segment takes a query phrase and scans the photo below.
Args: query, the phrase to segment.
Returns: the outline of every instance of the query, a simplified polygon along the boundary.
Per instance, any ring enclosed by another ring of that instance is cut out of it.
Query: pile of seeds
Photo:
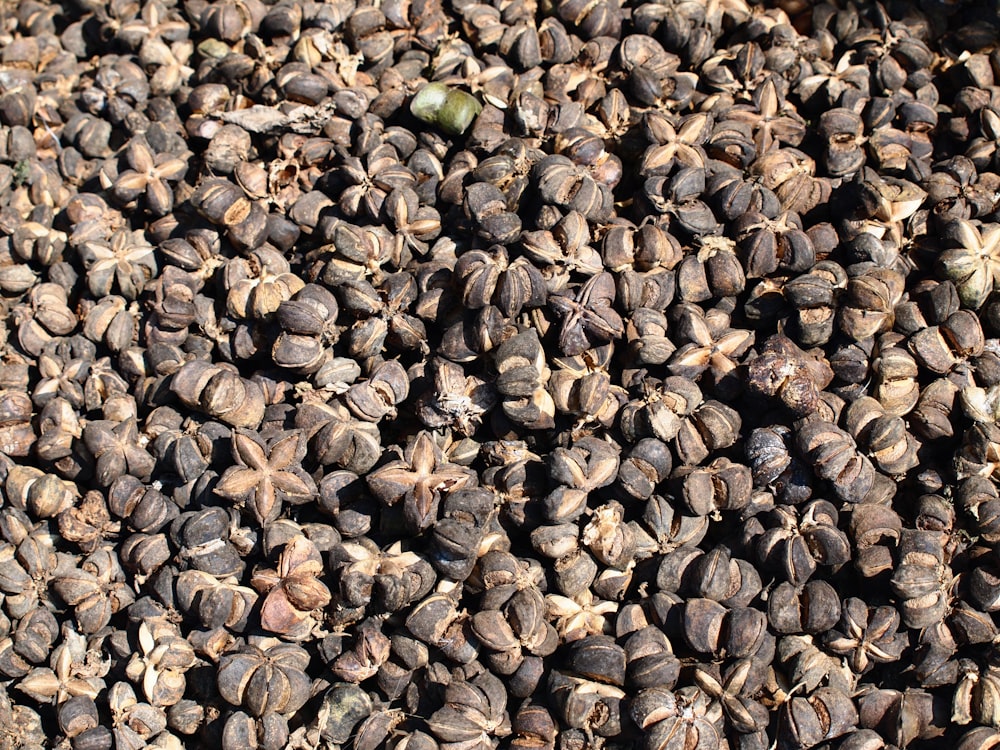
[[[996,1],[676,0],[329,0],[2,0],[0,25],[0,747],[423,750],[718,750],[1000,748],[1000,199],[1000,19]]]

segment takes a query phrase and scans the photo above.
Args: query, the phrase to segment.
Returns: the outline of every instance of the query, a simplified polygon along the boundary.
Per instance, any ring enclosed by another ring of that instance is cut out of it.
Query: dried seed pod
[[[545,157],[535,164],[531,171],[544,203],[569,211],[577,211],[591,221],[600,221],[606,219],[610,210],[610,192],[608,188],[597,183],[585,168],[577,166],[566,156],[556,154]]]
[[[838,513],[828,501],[814,500],[803,507],[800,516],[791,506],[778,506],[768,514],[771,525],[756,541],[759,558],[793,583],[801,585],[816,571],[817,565],[842,565],[850,559],[850,548],[846,535],[837,528]]]
[[[593,635],[573,642],[570,649],[567,665],[570,670],[583,677],[603,683],[620,686],[624,686],[626,667],[626,655],[624,649],[616,644],[611,637],[600,635]]]
[[[1000,505],[1000,494],[994,484],[985,477],[975,476],[965,479],[960,485],[956,500],[957,504],[967,512],[975,521],[982,539],[992,544],[997,542]]]
[[[241,503],[250,510],[260,523],[268,523],[276,519],[284,502],[299,504],[316,495],[316,485],[298,464],[305,455],[306,445],[301,433],[280,434],[267,441],[252,431],[237,428],[232,431],[232,454],[236,465],[229,467],[215,489],[215,493]]]
[[[749,363],[748,385],[751,389],[768,396],[777,396],[798,417],[816,412],[820,391],[827,387],[833,378],[833,372],[824,360],[814,358],[801,350],[787,337],[777,335],[770,338],[765,342],[760,355]]]
[[[717,717],[713,715],[711,699],[698,687],[689,687],[673,692],[669,689],[657,687],[640,691],[630,704],[630,715],[635,724],[646,733],[643,745],[646,750],[672,747],[679,742],[678,747],[709,748],[719,747],[721,727]]]
[[[939,270],[945,278],[954,282],[963,304],[973,309],[979,309],[993,289],[992,271],[998,234],[991,228],[981,228],[969,221],[960,219],[947,225],[944,232],[944,239],[952,247],[942,253],[938,261]]]
[[[516,736],[510,743],[519,750],[526,750],[530,747],[534,750],[553,750],[555,746],[555,739],[557,735],[557,726],[547,708],[531,703],[524,703],[512,719],[512,731]]]
[[[339,403],[304,404],[296,414],[296,425],[308,435],[311,452],[322,465],[336,464],[349,471],[367,472],[378,460],[381,455],[380,433],[377,424],[355,421],[345,406]]]
[[[902,418],[886,416],[884,409],[878,401],[869,397],[862,397],[849,406],[844,416],[846,428],[867,450],[880,470],[888,474],[897,475],[904,474],[917,465],[917,451],[920,445],[907,430]]]
[[[342,653],[331,664],[332,671],[340,679],[351,682],[359,683],[375,675],[389,658],[390,650],[390,640],[382,633],[378,624],[369,618],[358,624],[353,648]]]
[[[843,603],[842,614],[838,628],[827,633],[824,637],[824,646],[834,653],[847,657],[855,673],[862,674],[872,667],[874,663],[891,662],[897,660],[908,644],[905,635],[897,632],[899,625],[899,614],[894,608],[886,606],[873,608],[856,598],[848,598]]]
[[[171,537],[181,549],[181,557],[186,560],[189,566],[222,577],[230,575],[241,575],[245,567],[235,546],[228,541],[235,525],[229,514],[223,508],[208,508],[203,511],[186,513],[173,522],[171,529]]]
[[[182,366],[172,378],[170,388],[186,406],[202,411],[236,427],[255,428],[262,422],[265,404],[263,392],[257,383],[243,378],[232,370],[214,366],[202,360],[194,360]]]
[[[516,316],[524,307],[537,307],[543,303],[546,295],[544,280],[538,269],[524,258],[517,258],[509,262],[506,250],[501,246],[496,246],[487,251],[474,250],[463,254],[455,265],[455,276],[463,282],[463,301],[467,308],[477,309],[494,302],[507,317]]]
[[[768,598],[768,619],[771,627],[780,633],[804,633],[817,634],[825,632],[835,625],[839,616],[840,600],[832,586],[824,581],[816,580],[807,582],[802,588],[788,582],[783,582],[774,589]]]
[[[256,570],[252,582],[258,590],[267,592],[260,611],[261,627],[269,631],[289,637],[309,631],[308,622],[310,612],[328,605],[331,598],[329,590],[317,577],[322,571],[322,561],[317,547],[304,536],[298,535],[290,541],[280,556],[277,570]]]
[[[222,656],[217,676],[218,689],[223,698],[234,706],[244,705],[254,716],[260,717],[272,711],[282,714],[292,714],[300,708],[309,697],[310,680],[304,671],[309,662],[309,655],[303,648],[292,644],[277,644],[264,649],[248,645]]]
[[[466,213],[474,220],[478,228],[478,234],[488,242],[502,245],[509,244],[517,239],[521,231],[521,220],[516,214],[509,211],[507,201],[500,189],[491,184],[483,182],[472,183],[466,190],[465,203]]]
[[[721,456],[705,467],[683,467],[674,472],[673,479],[680,487],[680,495],[688,511],[696,515],[705,516],[724,510],[741,510],[749,504],[752,490],[751,474],[748,467],[735,463]]]
[[[689,646],[700,653],[713,653],[719,650],[722,639],[724,621],[728,611],[723,605],[708,599],[688,599],[684,607],[684,637]]]
[[[963,734],[957,746],[958,750],[990,750],[1000,744],[1000,732],[989,727],[977,727]]]
[[[729,447],[736,442],[741,428],[741,419],[737,411],[719,401],[709,400],[698,407],[682,424],[676,436],[675,448],[679,458],[684,464],[697,465],[710,456],[713,451]]]
[[[958,386],[946,378],[939,378],[921,390],[919,399],[909,419],[912,428],[927,440],[934,440],[953,436],[954,430],[952,415],[955,397],[959,392]],[[961,402],[967,413],[971,411],[988,412],[986,393],[973,388],[968,388],[961,391]],[[965,404],[975,405],[970,407]]]
[[[951,571],[946,562],[947,536],[944,532],[905,529],[900,533],[899,562],[890,581],[894,591],[902,600],[900,608],[903,621],[910,627],[928,627],[943,618],[947,599],[945,592],[951,581]]]
[[[177,634],[177,630],[166,622],[144,623],[139,626],[139,652],[134,654],[124,670],[130,679],[141,684],[147,700],[154,706],[172,706],[183,697],[186,684],[185,674],[195,663],[195,653],[189,642]]]
[[[493,499],[490,493],[481,489],[470,489],[448,494],[442,505],[442,517],[434,526],[434,547],[429,560],[440,573],[456,580],[466,580],[474,565],[480,545],[486,532],[486,526],[493,512]]]
[[[324,697],[320,713],[319,723],[321,736],[328,741],[340,743],[347,742],[353,735],[355,727],[373,712],[373,704],[368,695],[357,686],[349,683],[339,683],[332,686]]]
[[[402,454],[400,459],[384,465],[367,476],[368,485],[378,498],[390,506],[402,498],[408,522],[416,529],[425,529],[436,519],[441,496],[451,491],[456,491],[475,484],[475,475],[464,467],[448,462],[426,432],[421,432],[413,443]]]
[[[624,509],[620,504],[612,502],[595,510],[592,519],[584,529],[581,536],[581,541],[590,548],[594,555],[604,564],[624,570],[634,558],[635,552],[634,534],[630,526],[623,523]]]
[[[831,424],[820,421],[811,421],[799,428],[796,437],[797,447],[810,463],[818,476],[829,481],[836,495],[846,502],[862,502],[875,485],[875,469],[869,459],[857,451],[856,444],[849,434]]]
[[[615,736],[620,730],[621,724],[620,713],[622,700],[626,696],[622,690],[612,685],[605,685],[565,674],[554,669],[549,676],[549,689],[556,710],[566,725],[572,728],[584,729],[599,735]]]
[[[731,667],[723,671],[712,666],[698,666],[694,674],[694,679],[699,688],[707,695],[718,702],[730,728],[742,736],[759,737],[766,728],[767,722],[767,709],[760,703],[745,695],[754,690],[753,664],[752,660],[743,659],[738,661]]]
[[[544,386],[551,375],[537,333],[533,328],[507,339],[496,351],[497,370],[498,374],[495,387],[504,399],[502,405],[505,415],[514,422],[533,429],[547,429],[554,425],[555,406],[551,396]]]
[[[819,688],[808,697],[797,697],[786,703],[783,710],[780,730],[783,741],[791,746],[807,748],[840,736],[856,728],[859,720],[858,713],[849,697],[843,693],[832,688]]]
[[[453,682],[445,688],[445,704],[429,718],[428,725],[432,733],[447,746],[483,736],[504,737],[510,733],[510,720],[506,710],[506,691],[499,679],[488,673],[483,673],[468,682],[462,681]]]
[[[47,518],[55,516],[72,505],[76,494],[75,488],[56,476],[28,466],[14,466],[7,473],[4,483],[4,489],[10,502],[13,506],[27,511],[36,518]]]
[[[904,691],[869,689],[864,691],[858,698],[860,726],[876,729],[888,740],[902,747],[922,739],[934,739],[941,736],[947,723],[944,707],[928,692],[911,688]]]
[[[644,438],[634,445],[622,459],[619,467],[616,485],[633,497],[640,500],[648,499],[656,490],[656,486],[669,476],[672,465],[672,457],[666,444],[654,438]]]
[[[629,636],[625,644],[627,680],[631,687],[642,689],[656,687],[673,688],[679,676],[680,664],[671,647],[670,641],[662,631],[654,626],[646,626]]]
[[[125,581],[125,576],[116,556],[105,550],[98,550],[83,560],[78,567],[70,565],[70,560],[63,560],[52,582],[52,587],[66,603],[74,607],[74,614],[81,632],[88,634],[96,633],[108,624],[114,614],[124,609],[134,601],[135,595]]]
[[[253,589],[239,585],[238,580],[233,577],[219,579],[207,573],[197,570],[188,570],[180,573],[177,577],[176,587],[178,604],[181,610],[197,619],[199,623],[208,628],[228,627],[238,631],[243,630],[258,597]]]

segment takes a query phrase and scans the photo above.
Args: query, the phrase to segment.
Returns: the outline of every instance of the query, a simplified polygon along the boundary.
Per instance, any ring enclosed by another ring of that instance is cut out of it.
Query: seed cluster
[[[77,0],[0,0],[0,749],[445,750],[841,750],[1000,749],[1000,9],[996,1],[744,0]]]

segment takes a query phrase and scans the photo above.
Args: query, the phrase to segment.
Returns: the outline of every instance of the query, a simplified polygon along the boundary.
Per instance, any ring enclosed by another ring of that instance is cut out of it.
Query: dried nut
[[[328,741],[340,743],[346,742],[352,735],[356,726],[372,713],[373,705],[368,695],[355,685],[347,683],[341,683],[332,686],[324,697],[320,714],[321,736]]]

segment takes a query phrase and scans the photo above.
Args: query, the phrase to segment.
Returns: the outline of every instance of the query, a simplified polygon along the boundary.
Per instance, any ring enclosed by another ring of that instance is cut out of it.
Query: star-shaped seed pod
[[[145,481],[149,480],[156,463],[154,458],[143,447],[145,436],[140,440],[137,422],[134,416],[117,423],[110,420],[96,420],[87,423],[83,430],[83,442],[96,460],[96,480],[104,487],[110,486],[114,480],[127,473]]]
[[[250,511],[260,524],[265,525],[277,519],[285,502],[300,504],[315,496],[317,489],[313,480],[301,467],[300,463],[306,452],[306,444],[299,432],[295,431],[266,440],[253,431],[235,428],[232,433],[232,455],[237,464],[226,470],[215,490],[216,494],[241,503]]]
[[[373,221],[379,221],[383,205],[393,188],[399,186],[413,186],[416,182],[416,177],[400,160],[396,149],[389,143],[381,143],[362,157],[345,155],[340,161],[338,170],[340,176],[347,184],[341,193],[338,203],[342,211],[349,217],[364,218],[365,214]]]
[[[559,154],[545,156],[532,167],[532,177],[537,181],[540,197],[545,204],[555,206],[568,211],[577,211],[590,221],[599,221],[608,215],[611,208],[611,197],[610,190],[596,181],[585,167],[577,166],[569,157]]]
[[[802,585],[814,574],[819,565],[837,567],[850,560],[850,545],[846,535],[837,526],[839,515],[832,504],[824,500],[813,500],[799,510],[792,506],[778,506],[767,516],[770,527],[757,539],[757,552],[761,562],[796,585]]]
[[[624,323],[612,306],[615,298],[614,278],[606,272],[593,276],[583,284],[574,296],[564,295],[552,295],[549,301],[552,307],[563,319],[559,342],[561,352],[567,356],[578,356],[591,347],[591,341],[601,343],[620,338],[624,333]]]
[[[188,168],[186,159],[190,154],[186,152],[180,156],[170,153],[155,154],[144,137],[138,136],[129,141],[125,151],[125,156],[130,168],[119,173],[115,179],[109,180],[111,191],[117,201],[124,205],[133,204],[140,197],[144,198],[145,207],[155,216],[164,216],[172,211],[174,200],[173,192],[169,183],[176,182],[183,178]]]
[[[730,327],[730,316],[723,314],[707,315],[697,306],[686,304],[677,311],[676,335],[675,340],[679,342],[686,341],[668,358],[667,367],[671,374],[697,381],[707,370],[711,381],[718,389],[725,380],[736,381],[735,372],[739,360],[753,344],[754,332]]]
[[[323,562],[316,545],[303,535],[298,535],[290,541],[280,555],[277,570],[262,569],[255,571],[252,583],[257,590],[266,593],[260,612],[261,628],[289,638],[307,634],[311,628],[310,616],[313,611],[329,604],[331,597],[329,589],[317,578],[324,570]]]
[[[979,309],[994,289],[1000,276],[1000,224],[981,225],[962,219],[948,225],[944,232],[944,239],[951,247],[940,254],[937,262],[940,273],[955,283],[964,306],[974,309]]]
[[[551,594],[545,595],[546,614],[554,626],[561,639],[565,642],[571,642],[590,635],[603,633],[609,626],[608,615],[614,615],[618,610],[618,602],[598,600],[589,588],[573,597]]]
[[[109,664],[102,661],[99,652],[89,649],[86,639],[67,624],[63,628],[63,638],[59,645],[55,647],[49,660],[50,667],[35,668],[17,684],[17,688],[40,703],[52,702],[59,705],[76,696],[84,696],[94,699],[104,688],[104,677],[107,673]]]
[[[766,730],[769,720],[767,708],[752,696],[759,691],[765,676],[753,659],[742,658],[737,660],[723,669],[714,664],[695,666],[694,681],[709,697],[719,703],[726,720],[727,725],[734,731],[741,734],[752,735]]]
[[[652,111],[647,114],[647,129],[652,141],[640,160],[639,174],[645,177],[667,174],[677,165],[688,167],[704,167],[707,157],[702,147],[709,138],[714,121],[709,113],[695,113],[674,121],[665,113]]]
[[[476,485],[475,473],[463,466],[448,462],[427,431],[421,431],[412,444],[403,451],[401,458],[386,464],[370,473],[366,478],[369,487],[376,496],[388,505],[393,505],[400,500],[404,500],[404,513],[411,528],[419,532],[429,527],[436,519],[441,495]]]
[[[130,231],[123,228],[115,231],[108,240],[86,242],[78,250],[87,272],[88,285],[92,294],[98,298],[108,295],[116,288],[123,297],[130,301],[138,298],[148,282],[158,271],[153,246],[146,240],[143,231]]]
[[[56,353],[56,342],[50,342],[38,356],[38,368],[42,377],[32,394],[32,401],[39,406],[46,405],[51,399],[60,398],[79,410],[85,403],[84,385],[92,362],[92,358],[80,357],[67,361]]]
[[[846,657],[857,674],[864,674],[876,664],[897,661],[908,645],[908,638],[905,633],[898,632],[900,625],[899,612],[892,606],[869,607],[863,600],[852,597],[844,601],[839,626],[825,634],[823,641],[825,648],[834,653]]]
[[[165,620],[158,621],[152,620],[141,623],[138,630],[139,652],[134,654],[126,667],[126,673],[130,680],[141,685],[145,696],[152,705],[162,707],[170,706],[180,701],[186,688],[185,674],[198,660],[189,641],[181,636],[176,626]]]

